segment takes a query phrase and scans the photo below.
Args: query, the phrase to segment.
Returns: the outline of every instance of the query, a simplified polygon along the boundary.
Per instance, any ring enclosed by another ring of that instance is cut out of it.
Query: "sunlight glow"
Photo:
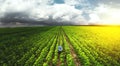
[[[120,25],[120,9],[116,8],[108,7],[107,5],[107,7],[102,5],[102,6],[97,7],[94,13],[93,13],[89,15],[91,19],[90,19],[89,23],[90,22],[102,25]]]

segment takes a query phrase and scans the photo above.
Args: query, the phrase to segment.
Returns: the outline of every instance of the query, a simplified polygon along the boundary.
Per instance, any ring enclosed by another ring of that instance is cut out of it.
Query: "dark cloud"
[[[72,23],[68,22],[58,22],[52,18],[47,19],[49,20],[40,21],[30,18],[27,14],[23,13],[19,12],[21,13],[7,13],[3,16],[5,17],[0,18],[0,23],[1,21],[2,25],[6,26],[10,25],[8,26],[17,25],[22,25],[20,26],[25,25],[52,25],[50,26],[55,25],[71,25],[75,24],[71,22]]]
[[[82,11],[78,9],[77,9],[73,6],[65,4],[64,1],[65,0],[60,1],[56,0],[0,0],[0,6],[1,4],[0,11],[0,24],[3,25],[69,25],[80,24],[84,24],[81,22],[84,22],[84,19],[82,15]]]
[[[95,8],[100,6],[98,5],[105,4],[112,7],[119,7],[119,5],[120,1],[118,0],[0,0],[0,26],[8,25],[6,26],[12,25],[10,26],[15,25],[29,25],[27,26],[32,25],[82,25],[87,24],[89,23],[89,19],[92,19],[88,16],[95,10],[93,9],[97,9]]]

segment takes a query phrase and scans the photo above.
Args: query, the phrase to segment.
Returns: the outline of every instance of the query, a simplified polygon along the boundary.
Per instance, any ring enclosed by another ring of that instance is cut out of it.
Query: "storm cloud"
[[[104,4],[111,7],[116,7],[116,9],[119,5],[120,1],[118,0],[113,0],[115,1],[111,0],[0,0],[0,26],[9,25],[28,25],[26,26],[33,25],[88,25],[92,20],[90,19],[95,18],[89,15],[93,14],[99,5],[103,5]],[[114,4],[117,4],[113,6],[110,6]]]

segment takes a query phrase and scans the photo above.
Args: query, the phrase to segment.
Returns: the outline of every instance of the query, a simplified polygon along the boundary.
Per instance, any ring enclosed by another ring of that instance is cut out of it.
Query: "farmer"
[[[63,49],[62,46],[58,46],[58,53],[60,54],[61,53]]]

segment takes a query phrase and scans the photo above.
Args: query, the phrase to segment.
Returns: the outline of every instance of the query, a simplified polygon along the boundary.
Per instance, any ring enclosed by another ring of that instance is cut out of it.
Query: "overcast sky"
[[[26,26],[33,25],[61,25],[59,24],[68,25],[80,25],[97,24],[120,24],[120,0],[0,0],[0,26],[8,25],[6,26],[13,25],[28,25]]]

